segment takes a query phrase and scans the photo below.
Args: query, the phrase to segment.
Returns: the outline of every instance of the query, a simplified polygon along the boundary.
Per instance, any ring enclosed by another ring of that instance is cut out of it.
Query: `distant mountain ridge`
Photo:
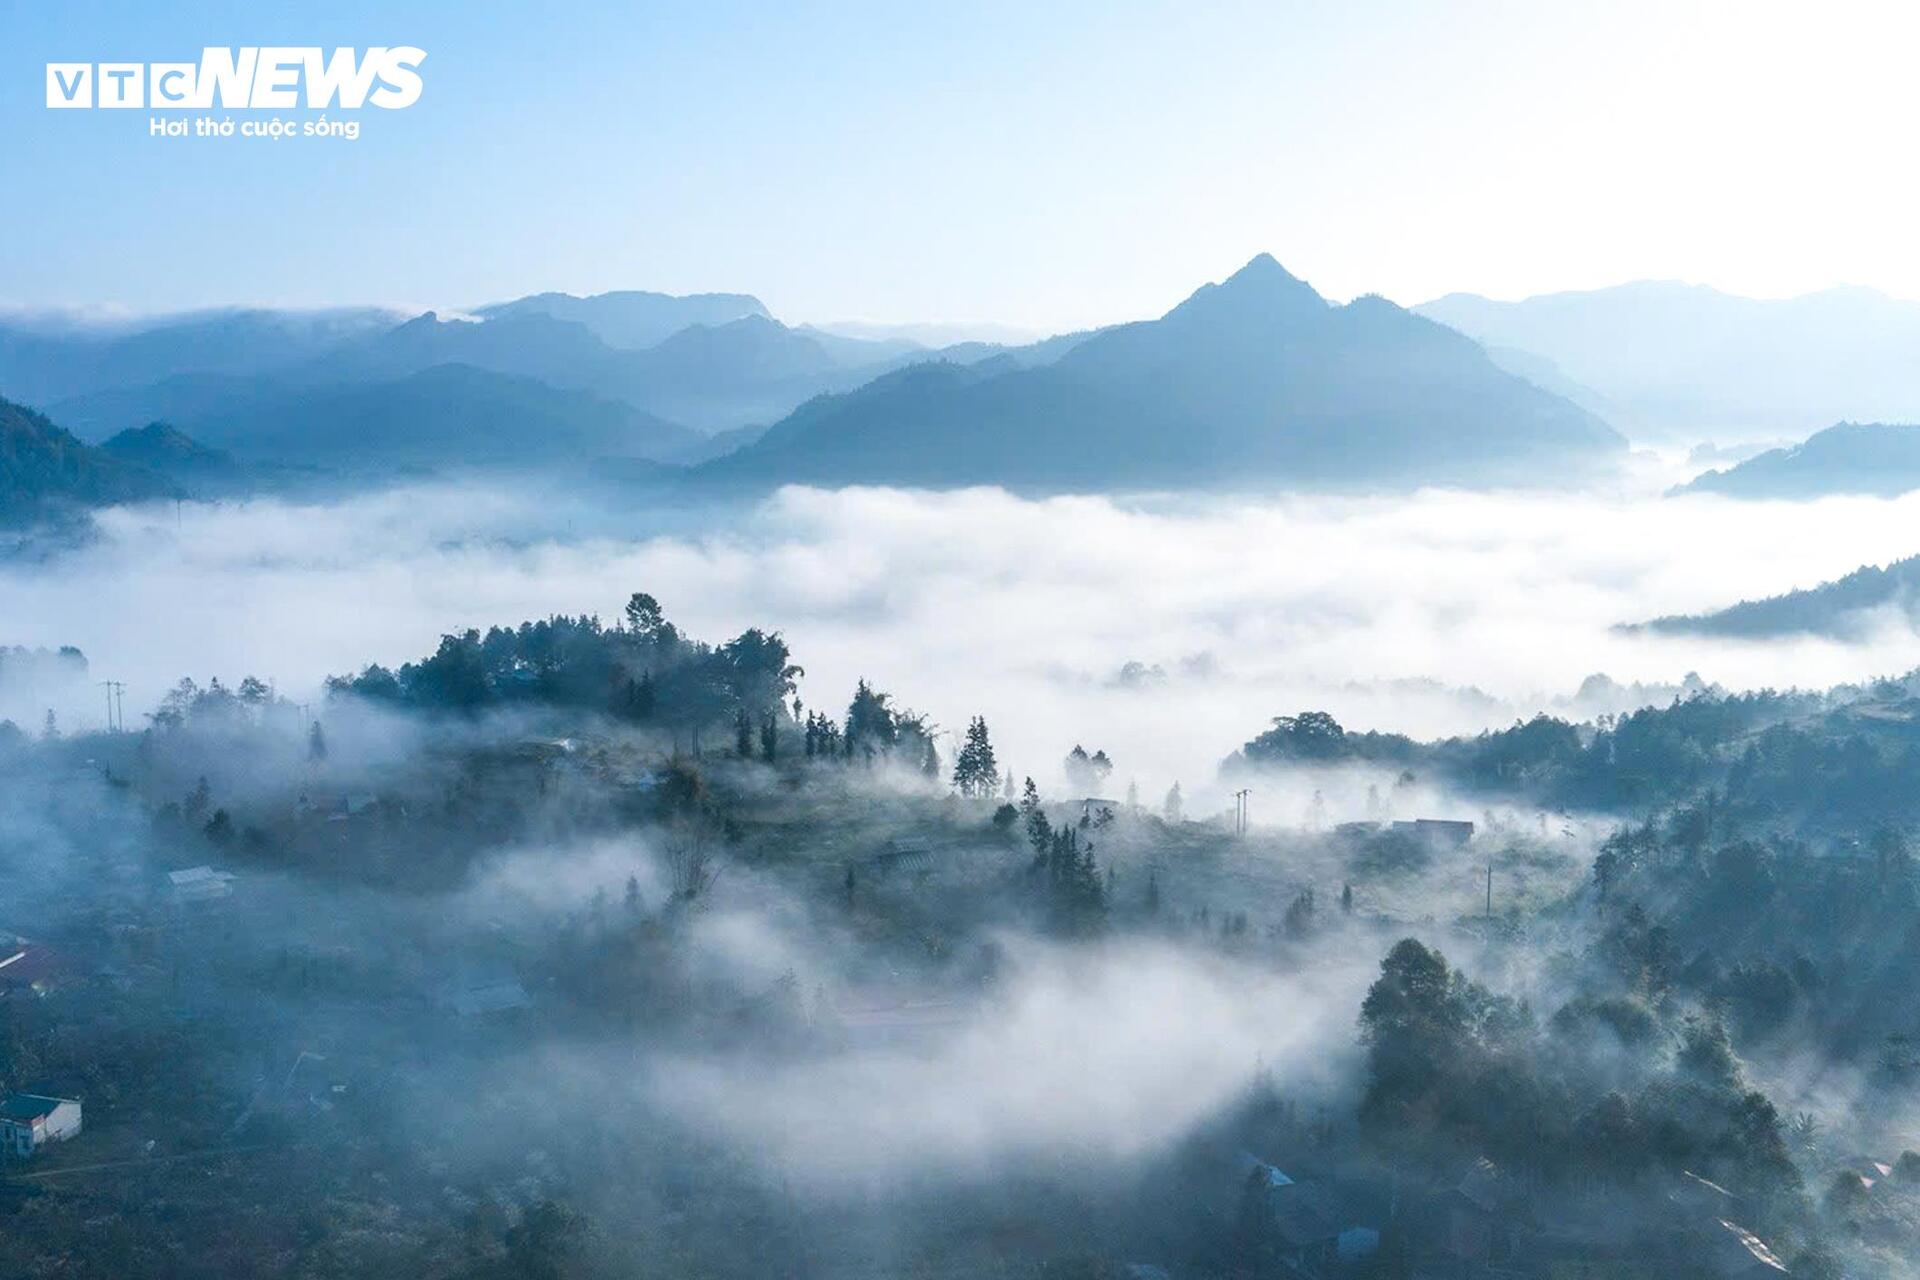
[[[187,427],[197,440],[268,462],[356,470],[403,467],[455,470],[468,466],[583,464],[599,457],[665,460],[698,453],[705,440],[699,433],[590,392],[559,390],[533,378],[452,363],[434,365],[388,381],[334,384],[289,392],[277,390],[193,420]]]
[[[1650,438],[1699,438],[1700,434],[1771,435],[1833,421],[1920,421],[1920,304],[1851,286],[1779,300],[1744,298],[1706,287],[1669,281],[1643,281],[1604,289],[1547,294],[1507,303],[1471,294],[1451,294],[1413,308],[1496,349],[1510,349],[1550,361],[1562,375],[1599,396],[1615,425]]]
[[[972,365],[921,363],[889,373],[850,393],[811,400],[747,447],[697,469],[706,482],[894,483],[943,486],[982,483],[1052,487],[1267,483],[1406,485],[1522,481],[1611,458],[1624,450],[1624,440],[1596,416],[1496,366],[1474,341],[1374,296],[1336,307],[1263,253],[1221,283],[1205,285],[1160,318],[1099,330],[1040,368],[996,355]]]
[[[47,404],[52,418],[96,440],[164,421],[201,447],[227,451],[247,476],[260,465],[340,468],[368,475],[385,468],[576,464],[593,457],[698,465],[696,482],[756,485],[785,482],[1074,487],[1288,484],[1318,487],[1551,482],[1617,455],[1624,443],[1599,417],[1531,379],[1514,376],[1470,339],[1373,296],[1335,307],[1264,254],[1226,280],[1203,287],[1159,318],[1007,348],[975,341],[932,353],[898,339],[871,339],[781,324],[750,294],[543,294],[481,308],[476,319],[425,313],[403,320],[372,309],[332,313],[233,312],[165,320],[117,333],[43,325],[28,344],[0,350],[35,367],[13,371],[34,386],[79,388]],[[124,438],[117,448],[132,457],[145,447],[175,475],[187,462],[158,439]]]
[[[718,325],[749,317],[772,319],[761,300],[746,294],[711,293],[678,296],[646,291],[618,291],[580,297],[558,292],[542,293],[479,308],[475,314],[487,319],[535,314],[582,324],[607,345],[616,349],[639,350],[657,345],[683,329],[696,325]]]
[[[367,307],[320,311],[224,310],[176,315],[114,325],[38,324],[27,318],[0,318],[0,393],[21,402],[43,404],[108,389],[142,386],[187,372],[240,376],[263,373],[314,358],[353,337],[392,326],[398,315],[385,309]]]
[[[560,391],[583,392],[621,401],[652,416],[713,432],[777,420],[815,394],[851,388],[906,358],[890,345],[828,335],[813,336],[760,314],[680,328],[653,346],[638,350],[610,347],[586,321],[558,317],[541,308],[504,308],[491,320],[444,318],[431,310],[396,324],[358,330],[307,359],[268,370],[193,369],[137,387],[110,387],[54,401],[49,410],[78,429],[102,435],[159,418],[190,423],[229,408],[231,396],[287,394],[349,384],[387,383],[440,365],[461,364],[511,376],[535,378]]]
[[[1864,639],[1876,615],[1892,608],[1910,621],[1920,620],[1920,555],[1879,566],[1867,566],[1827,583],[1696,615],[1672,615],[1620,627],[1621,631],[1663,634],[1693,634],[1746,639],[1775,639],[1795,635],[1811,635],[1848,640]]]
[[[1723,470],[1711,470],[1679,488],[1679,492],[1715,493],[1738,498],[1805,499],[1844,494],[1892,497],[1920,488],[1920,425],[1840,423],[1815,433],[1799,445],[1766,451]]]

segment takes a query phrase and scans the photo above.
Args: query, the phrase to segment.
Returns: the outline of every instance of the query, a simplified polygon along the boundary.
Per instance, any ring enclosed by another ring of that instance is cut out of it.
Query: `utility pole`
[[[1250,794],[1250,788],[1245,788],[1234,793],[1236,801],[1235,820],[1235,827],[1236,835],[1245,835],[1248,828],[1248,798]]]
[[[113,680],[104,680],[96,683],[103,687],[106,704],[107,733],[124,732],[123,696],[124,684]]]

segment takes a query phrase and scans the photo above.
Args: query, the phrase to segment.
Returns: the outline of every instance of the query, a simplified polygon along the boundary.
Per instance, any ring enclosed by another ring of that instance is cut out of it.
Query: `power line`
[[[124,732],[124,712],[122,699],[125,687],[122,682],[111,680],[103,680],[95,683],[103,687],[106,704],[106,727],[108,733]]]

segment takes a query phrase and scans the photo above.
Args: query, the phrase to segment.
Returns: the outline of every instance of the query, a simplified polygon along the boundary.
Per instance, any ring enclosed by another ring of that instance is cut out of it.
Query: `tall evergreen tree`
[[[971,798],[990,798],[999,779],[999,769],[990,740],[988,729],[983,717],[975,716],[969,724],[964,745],[957,758],[953,776],[954,785],[962,795]]]
[[[1044,860],[1049,850],[1053,833],[1043,807],[1037,787],[1032,778],[1025,779],[1020,806],[1023,827],[1030,843],[1035,851],[1036,860]]]

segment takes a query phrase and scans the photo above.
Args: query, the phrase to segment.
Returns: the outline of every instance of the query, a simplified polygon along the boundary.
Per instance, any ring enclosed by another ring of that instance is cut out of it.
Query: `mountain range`
[[[705,436],[592,392],[557,389],[539,380],[456,363],[435,364],[387,381],[329,384],[294,391],[275,386],[261,396],[191,418],[187,430],[196,441],[259,461],[365,472],[397,467],[456,470],[466,467],[549,467],[584,464],[605,456],[657,460],[699,455]]]
[[[257,482],[299,467],[367,481],[385,472],[500,467],[571,469],[619,461],[608,473],[657,479],[685,465],[695,486],[875,483],[945,486],[984,483],[1033,488],[1271,485],[1358,487],[1557,482],[1618,456],[1625,442],[1591,410],[1503,368],[1471,339],[1373,295],[1335,306],[1264,254],[1224,281],[1204,286],[1161,317],[1009,347],[975,340],[932,351],[895,337],[866,338],[780,323],[749,295],[542,294],[456,316],[427,312],[405,319],[371,308],[320,313],[226,312],[164,319],[129,329],[9,321],[0,328],[0,392],[16,383],[49,397],[47,417],[84,438],[113,441],[97,458],[195,489]]]
[[[1678,491],[1715,493],[1740,498],[1808,499],[1840,493],[1891,497],[1920,488],[1920,426],[1841,423],[1813,434],[1799,445],[1766,451],[1725,469],[1704,472]]]
[[[715,326],[750,317],[772,319],[764,305],[752,295],[717,293],[678,296],[644,291],[620,291],[582,297],[552,291],[479,308],[475,315],[488,320],[533,315],[580,323],[610,348],[640,350],[657,345],[679,331],[694,325]]]
[[[1268,255],[1260,255],[1224,282],[1204,286],[1162,317],[1095,332],[1039,368],[997,355],[969,365],[931,361],[887,373],[853,392],[815,398],[746,446],[697,469],[706,482],[880,483],[942,486],[984,483],[1040,487],[1164,487],[1250,483],[1349,486],[1500,483],[1557,479],[1622,453],[1624,440],[1595,415],[1496,366],[1474,341],[1375,296],[1333,306]]]
[[[890,345],[828,336],[824,341],[761,315],[683,327],[652,347],[639,350],[610,347],[588,323],[532,310],[508,310],[491,320],[444,318],[430,311],[397,324],[360,330],[298,361],[262,369],[254,362],[221,366],[177,360],[171,374],[143,384],[96,387],[49,402],[49,412],[78,431],[100,436],[160,418],[188,428],[205,416],[229,413],[236,391],[255,399],[304,393],[320,388],[388,382],[451,363],[540,381],[555,389],[615,399],[650,415],[711,432],[775,420],[816,393],[853,387],[902,358]]]
[[[1453,293],[1414,309],[1478,340],[1512,369],[1595,409],[1629,434],[1651,439],[1697,439],[1715,433],[1747,438],[1803,432],[1822,422],[1920,420],[1920,304],[1849,286],[1777,301],[1739,297],[1710,288],[1667,281],[1649,281],[1590,291],[1547,294],[1511,302]]]
[[[46,406],[90,393],[140,387],[185,373],[236,376],[259,375],[317,358],[342,343],[392,327],[400,316],[376,307],[312,312],[235,309],[96,324],[72,322],[59,317],[0,316],[0,393],[20,402]],[[115,424],[113,430],[142,423],[129,421]]]

